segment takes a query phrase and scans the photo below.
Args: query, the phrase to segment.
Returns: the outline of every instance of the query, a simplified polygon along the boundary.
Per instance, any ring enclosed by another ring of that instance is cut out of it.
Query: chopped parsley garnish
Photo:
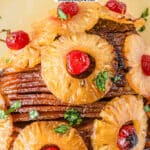
[[[143,32],[146,28],[145,24],[144,26],[142,26],[139,30],[139,32]]]
[[[54,130],[56,133],[65,134],[69,129],[69,127],[65,125],[59,125],[59,126],[54,129]]]
[[[36,119],[39,115],[39,112],[36,110],[32,110],[29,112],[29,116],[31,120],[32,120]]]
[[[15,101],[6,112],[6,114],[9,114],[13,112],[17,109],[21,107],[21,102],[19,101]]]
[[[121,77],[117,75],[116,76],[112,78],[113,83],[117,83],[120,79],[121,81]]]
[[[94,80],[96,83],[97,88],[103,92],[105,92],[105,88],[106,82],[108,79],[108,71],[103,71],[105,72],[100,72]]]
[[[73,109],[70,109],[66,110],[66,111],[64,115],[64,119],[66,119],[69,123],[70,126],[77,125],[79,125],[83,120],[81,117],[79,112],[77,111],[79,110]]]
[[[9,63],[10,59],[7,59],[5,61],[7,65]]]
[[[63,9],[58,8],[58,17],[63,20],[67,20],[68,19],[68,15],[65,14],[62,10]]]
[[[10,107],[8,110],[4,111],[5,110],[0,110],[0,119],[6,119],[8,116],[10,114],[16,110],[17,109],[21,107],[21,102],[19,101],[15,101]]]
[[[144,108],[145,112],[150,112],[150,106],[148,105],[147,104]]]
[[[147,20],[148,15],[149,17],[149,8],[146,8],[142,14],[141,13],[141,18],[143,18],[146,22]],[[144,26],[142,26],[139,30],[139,32],[143,32],[146,28],[145,24]]]
[[[142,18],[146,20],[147,22],[147,18],[149,15],[149,8],[147,8],[143,11],[145,12],[142,12],[141,17]]]
[[[0,110],[0,119],[5,119],[9,116],[8,115],[7,116],[4,110]]]

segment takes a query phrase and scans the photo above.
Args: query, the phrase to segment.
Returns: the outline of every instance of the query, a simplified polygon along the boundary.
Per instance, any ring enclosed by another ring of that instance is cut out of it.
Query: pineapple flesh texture
[[[13,145],[13,149],[16,150],[39,150],[45,146],[48,145],[54,145],[58,146],[61,150],[76,150],[77,148],[81,150],[87,150],[87,148],[83,140],[75,129],[71,128],[64,134],[57,133],[53,130],[57,127],[61,125],[67,125],[66,123],[53,121],[44,121],[40,122],[35,122],[25,127],[20,133],[16,139]]]
[[[31,33],[32,40],[31,42],[31,46],[36,49],[39,50],[40,50],[42,46],[46,46],[50,44],[57,36],[60,32],[60,24],[49,17],[50,18],[47,18],[33,24],[32,29],[33,27],[33,31]]]
[[[102,120],[95,120],[94,125],[93,131],[93,135],[91,137],[92,143],[94,150],[119,150],[118,146],[117,145],[117,138],[120,128],[127,123],[127,122],[132,121],[138,138],[138,142],[136,146],[132,149],[135,150],[143,150],[145,145],[146,136],[147,128],[147,117],[143,107],[143,101],[141,97],[137,97],[132,95],[125,95],[123,96],[114,98],[114,99],[105,106],[104,110],[100,113],[100,117],[102,117]]]
[[[11,134],[12,136],[13,128],[12,118],[10,115],[5,119],[0,119],[0,150],[9,150],[11,141],[12,141]],[[5,110],[5,102],[4,98],[0,95],[0,110]]]
[[[115,22],[117,22],[121,24],[133,24],[134,26],[137,30],[143,26],[145,25],[145,20],[142,18],[137,18],[137,19],[132,16],[129,14],[128,13],[124,14],[120,14],[110,10],[105,6],[101,6],[100,9],[99,18],[104,19],[111,20]]]
[[[112,85],[111,78],[115,73],[112,63],[114,59],[115,55],[112,46],[108,44],[105,40],[100,38],[99,36],[87,34],[85,33],[80,33],[82,34],[77,34],[70,36],[63,36],[58,39],[59,40],[54,41],[50,47],[46,47],[46,49],[42,50],[41,61],[42,67],[42,76],[47,86],[52,93],[62,101],[62,102],[67,103],[74,105],[91,103],[103,97],[110,89]],[[94,71],[87,77],[83,79],[80,79],[72,77],[67,71],[66,66],[66,55],[73,50],[80,50],[88,54],[94,58],[96,63],[96,66]],[[100,91],[96,86],[94,81],[93,81],[96,76],[97,76],[99,72],[103,72],[104,71],[107,70],[109,74],[109,78],[106,83],[106,88],[105,92]],[[80,83],[84,82],[84,86]]]
[[[41,59],[40,55],[40,51],[32,48],[29,46],[26,47],[18,51],[8,50],[6,54],[2,57],[0,59],[0,68],[1,70],[5,69],[9,69],[8,68],[13,71],[18,72],[23,70],[27,68],[32,68],[38,64],[40,63]]]
[[[46,18],[39,22],[33,24],[32,39],[31,46],[37,49],[38,49],[42,46],[46,46],[50,44],[58,35],[64,35],[72,33],[78,33],[86,31],[92,28],[97,22],[99,18],[100,4],[94,2],[94,3],[89,2],[88,4],[86,3],[82,3],[82,2],[78,4],[79,6],[79,10],[78,14],[67,20],[62,20],[58,18],[57,14],[57,10],[52,10],[50,13],[50,17]]]
[[[134,34],[129,36],[128,36],[125,41],[124,48],[123,50],[126,62],[127,67],[131,68],[130,69],[128,73],[126,74],[126,78],[130,86],[136,93],[144,96],[148,98],[150,97],[150,76],[147,76],[143,73],[141,65],[141,59],[142,55],[150,55],[150,48],[149,48],[145,45],[144,40],[138,35]]]
[[[62,34],[79,33],[84,32],[92,28],[98,22],[99,18],[100,9],[101,5],[99,3],[95,2],[87,2],[89,3],[83,2],[79,2],[81,3],[78,3],[79,8],[79,12],[74,16],[73,17],[68,19],[69,20],[63,20],[59,19],[57,15],[57,10],[56,10],[51,14],[53,15],[52,18],[54,17],[58,19],[54,19],[55,22],[61,27],[60,34],[60,35]]]

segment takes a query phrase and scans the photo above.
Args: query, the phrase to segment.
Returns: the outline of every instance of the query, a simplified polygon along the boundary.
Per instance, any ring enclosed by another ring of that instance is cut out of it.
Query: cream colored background
[[[55,1],[53,0],[0,0],[0,16],[2,16],[2,19],[0,19],[0,30],[3,29],[19,30],[21,29],[26,31],[30,31],[31,24],[36,21],[48,15],[48,13],[50,9],[55,7],[56,5]],[[144,9],[148,7],[150,8],[150,0],[121,0],[128,4],[128,11],[136,17],[139,17],[141,13]],[[150,46],[150,15],[149,18],[149,22],[148,20],[147,25],[146,32],[145,30],[142,34],[147,44],[148,42]],[[7,48],[4,43],[0,43],[0,57],[7,49]],[[100,3],[104,3],[108,0],[99,0]],[[5,37],[1,33],[0,37],[3,38]]]

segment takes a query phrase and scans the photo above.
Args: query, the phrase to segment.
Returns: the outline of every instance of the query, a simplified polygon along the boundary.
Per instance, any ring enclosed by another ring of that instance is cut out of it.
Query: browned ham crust
[[[128,85],[127,81],[125,79],[125,74],[129,68],[126,68],[122,51],[123,46],[126,36],[136,32],[134,26],[131,24],[121,24],[108,20],[100,19],[99,21],[88,33],[96,34],[107,40],[113,46],[116,53],[116,62],[114,66],[118,74],[122,79],[115,84],[114,84],[109,92],[105,96],[104,100],[99,100],[101,101],[91,104],[87,105],[75,106],[68,106],[67,104],[63,103],[58,99],[49,91],[44,82],[41,76],[41,66],[39,65],[31,69],[27,69],[17,73],[10,70],[6,70],[1,73],[0,80],[0,87],[1,93],[5,96],[8,101],[8,106],[16,100],[20,100],[22,104],[22,107],[12,114],[14,122],[23,122],[23,126],[30,120],[28,112],[31,110],[38,110],[40,115],[36,120],[50,120],[63,119],[65,111],[69,108],[76,108],[80,112],[82,117],[87,119],[79,128],[78,126],[78,130],[85,141],[90,150],[91,150],[90,138],[92,131],[93,119],[99,118],[99,114],[101,110],[105,105],[107,103],[106,99],[126,94],[135,94]],[[150,133],[148,132],[147,142],[146,144],[146,148],[150,147]],[[14,136],[15,138],[17,134],[15,132]]]
[[[46,86],[41,76],[40,71],[40,66],[39,69],[36,71],[32,70],[34,71],[25,70],[24,72],[14,73],[6,75],[4,74],[0,79],[1,90],[4,95],[7,95],[10,100],[13,99],[11,100],[15,99],[15,100],[19,98],[19,100],[23,99],[29,99],[29,96],[31,100],[35,98],[37,99],[41,98],[46,99],[56,99],[51,93]],[[105,98],[113,97],[125,94],[133,94],[133,91],[125,84],[114,84],[111,90],[106,94]]]
[[[104,106],[106,102],[105,100],[101,100],[98,102],[91,104],[87,105],[83,105],[75,107],[67,106],[67,104],[63,103],[53,95],[52,94],[47,88],[43,81],[41,76],[40,73],[40,67],[36,67],[39,68],[36,72],[34,68],[32,72],[31,70],[27,70],[23,72],[18,73],[14,73],[1,76],[0,80],[1,90],[3,94],[8,100],[8,106],[12,103],[17,100],[20,100],[22,104],[22,108],[18,109],[13,115],[14,119],[14,122],[21,121],[26,121],[30,120],[29,117],[28,112],[31,110],[38,110],[40,113],[39,120],[46,119],[54,119],[63,118],[63,115],[65,111],[69,108],[74,108],[78,109],[83,117],[92,118],[96,118],[98,117],[101,110]],[[118,96],[124,94],[131,94],[132,92],[129,87],[117,87],[117,85],[115,85],[112,89],[105,97],[106,98]]]

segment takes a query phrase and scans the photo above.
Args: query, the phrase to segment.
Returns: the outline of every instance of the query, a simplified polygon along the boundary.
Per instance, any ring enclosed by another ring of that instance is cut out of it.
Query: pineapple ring
[[[126,24],[133,24],[135,27],[136,28],[138,29],[145,25],[145,20],[143,18],[139,18],[137,19],[133,18],[133,16],[127,14],[125,15],[126,14],[121,14],[114,12],[110,10],[105,6],[101,6],[100,9],[99,17],[103,19],[106,19],[114,21],[119,23]]]
[[[113,150],[119,150],[119,149],[117,145],[117,138],[120,128],[126,123],[130,121],[133,121],[134,127],[136,131],[138,139],[138,144],[132,149],[135,150],[143,150],[145,145],[146,134],[147,126],[147,117],[143,107],[143,101],[139,96],[138,98],[132,95],[126,95],[119,97],[115,98],[105,106],[104,110],[100,113],[100,117],[102,117],[102,120],[95,120],[94,125],[93,134],[91,138],[94,150],[102,150],[106,149]]]
[[[4,119],[0,119],[0,145],[1,143],[0,149],[3,150],[7,150],[11,147],[10,146],[12,139],[10,136],[12,135],[13,129],[12,117],[9,115],[8,118]],[[5,102],[4,98],[0,95],[0,110],[4,110],[5,108]]]
[[[40,51],[34,49],[29,46],[28,46],[23,49],[18,51],[12,50],[8,50],[6,54],[1,58],[0,59],[0,68],[1,70],[9,68],[9,69],[13,69],[12,70],[17,72],[27,68],[32,68],[38,64],[39,64],[41,60],[40,55]]]
[[[64,150],[76,150],[77,148],[83,150],[87,150],[87,148],[83,140],[78,133],[75,128],[71,128],[64,134],[57,133],[53,130],[57,127],[63,124],[64,126],[65,124],[65,123],[53,121],[43,121],[41,122],[35,122],[25,127],[20,133],[16,139],[13,145],[13,149],[16,150],[39,150],[45,146],[48,145],[55,145]]]
[[[91,3],[89,2],[87,6],[87,3],[81,3],[83,2],[79,3],[79,11],[77,15],[66,21],[63,21],[58,18],[57,17],[57,11],[51,12],[52,16],[43,20],[38,23],[35,23],[33,26],[32,39],[31,46],[37,49],[38,49],[42,46],[46,46],[50,44],[58,35],[67,34],[79,32],[83,32],[92,28],[97,22],[99,18],[99,12],[100,4],[96,3]]]
[[[39,50],[41,46],[45,46],[50,44],[58,35],[59,32],[60,34],[60,30],[61,30],[59,25],[61,25],[57,23],[59,22],[54,21],[53,19],[47,18],[39,22],[33,24],[33,30],[31,34],[32,38],[31,46],[34,48],[38,49]]]
[[[99,18],[100,8],[101,5],[99,3],[95,2],[87,2],[89,3],[84,2],[80,2],[79,4],[78,2],[79,10],[78,14],[74,16],[68,20],[66,20],[64,21],[58,18],[57,15],[57,10],[55,10],[54,15],[54,17],[52,17],[55,22],[59,23],[61,28],[61,33],[59,34],[64,34],[68,33],[67,34],[71,32],[72,33],[78,33],[86,31],[90,29],[97,23]],[[57,16],[57,19],[56,18]]]
[[[115,57],[114,52],[112,46],[108,44],[105,40],[100,38],[99,36],[87,34],[86,33],[82,33],[80,34],[69,36],[63,36],[61,37],[57,40],[53,42],[51,46],[46,48],[42,50],[41,59],[42,76],[46,84],[51,92],[60,99],[64,102],[67,103],[74,105],[91,103],[103,97],[110,89],[112,85],[111,78],[113,75],[114,77],[114,71],[112,63]],[[78,79],[74,78],[67,72],[66,65],[66,55],[73,50],[81,50],[86,53],[87,53],[95,59],[96,65],[95,70],[86,78],[82,79]],[[93,79],[97,76],[99,72],[102,72],[106,70],[109,72],[109,78],[106,83],[106,88],[105,92],[98,90]]]
[[[129,72],[126,74],[126,78],[130,86],[135,92],[148,98],[150,98],[150,76],[146,76],[143,72],[141,66],[141,58],[143,54],[150,55],[150,50],[146,47],[144,42],[142,38],[138,35],[135,34],[128,36],[125,41],[124,48],[123,53],[124,51],[124,55],[127,61],[126,60],[127,67],[131,68]]]

